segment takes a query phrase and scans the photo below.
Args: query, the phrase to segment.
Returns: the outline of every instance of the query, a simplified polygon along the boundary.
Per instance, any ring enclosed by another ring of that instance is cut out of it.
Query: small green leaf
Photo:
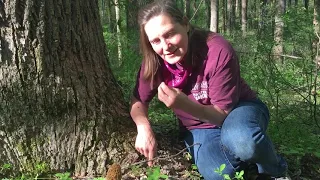
[[[198,169],[196,165],[194,164],[191,165],[192,170],[197,170]]]
[[[319,158],[320,158],[320,152],[315,152],[314,155]]]
[[[228,174],[224,174],[223,177],[225,180],[231,180],[230,176]]]
[[[222,164],[219,169],[220,173],[221,172],[225,169],[226,165],[227,164]]]

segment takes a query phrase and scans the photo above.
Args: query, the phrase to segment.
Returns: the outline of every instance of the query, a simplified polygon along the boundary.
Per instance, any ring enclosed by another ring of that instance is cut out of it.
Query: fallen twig
[[[141,164],[146,163],[150,161],[160,160],[164,160],[172,158],[177,156],[188,149],[189,148],[197,145],[201,145],[201,143],[195,143],[181,150],[177,153],[173,155],[167,156],[159,156],[154,158],[150,160],[145,160],[134,163],[130,165],[128,165],[124,167],[121,168],[124,169],[125,169],[131,166],[135,166]]]

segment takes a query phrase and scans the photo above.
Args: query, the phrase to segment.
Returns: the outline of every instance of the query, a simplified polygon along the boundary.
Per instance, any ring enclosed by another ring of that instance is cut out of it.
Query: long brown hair
[[[203,51],[205,49],[199,49],[202,45],[206,45],[207,38],[210,33],[211,32],[203,30],[197,29],[197,30],[190,24],[188,20],[183,14],[177,7],[175,2],[171,0],[158,0],[147,5],[139,11],[138,18],[138,23],[140,27],[140,50],[143,55],[144,63],[144,70],[143,75],[144,79],[148,80],[152,83],[158,70],[159,70],[161,57],[159,57],[153,49],[149,41],[144,28],[146,23],[152,18],[159,15],[164,14],[169,15],[175,23],[179,23],[182,25],[189,25],[190,29],[188,33],[189,38],[188,53],[185,55],[187,56],[186,63],[191,66],[195,67],[202,63],[197,60],[201,60],[204,58],[199,56],[207,55]],[[197,42],[195,46],[191,41],[195,39],[198,43]]]

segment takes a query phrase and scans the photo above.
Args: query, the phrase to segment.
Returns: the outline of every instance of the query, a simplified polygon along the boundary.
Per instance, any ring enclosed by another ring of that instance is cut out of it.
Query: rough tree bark
[[[5,0],[0,2],[0,90],[0,166],[6,163],[12,165],[15,172],[31,172],[38,163],[45,164],[51,171],[73,171],[77,175],[88,175],[105,174],[108,164],[115,162],[127,163],[131,159],[124,159],[130,155],[136,155],[131,144],[135,133],[135,127],[129,117],[126,104],[115,80],[109,68],[99,15],[98,6],[98,0],[91,1],[83,0]]]

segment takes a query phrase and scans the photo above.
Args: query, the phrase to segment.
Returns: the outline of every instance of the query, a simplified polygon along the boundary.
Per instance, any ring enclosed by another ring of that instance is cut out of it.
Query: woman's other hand
[[[179,89],[167,86],[163,81],[159,86],[158,89],[158,99],[164,103],[167,107],[172,108],[182,109],[183,108],[181,107],[185,105],[187,101],[189,101],[188,97],[182,92]]]
[[[138,134],[136,138],[135,147],[137,150],[139,152],[147,158],[149,167],[150,166],[152,166],[153,162],[149,160],[151,160],[155,157],[157,150],[157,143],[155,137],[155,136],[150,125],[139,125],[137,126]]]

